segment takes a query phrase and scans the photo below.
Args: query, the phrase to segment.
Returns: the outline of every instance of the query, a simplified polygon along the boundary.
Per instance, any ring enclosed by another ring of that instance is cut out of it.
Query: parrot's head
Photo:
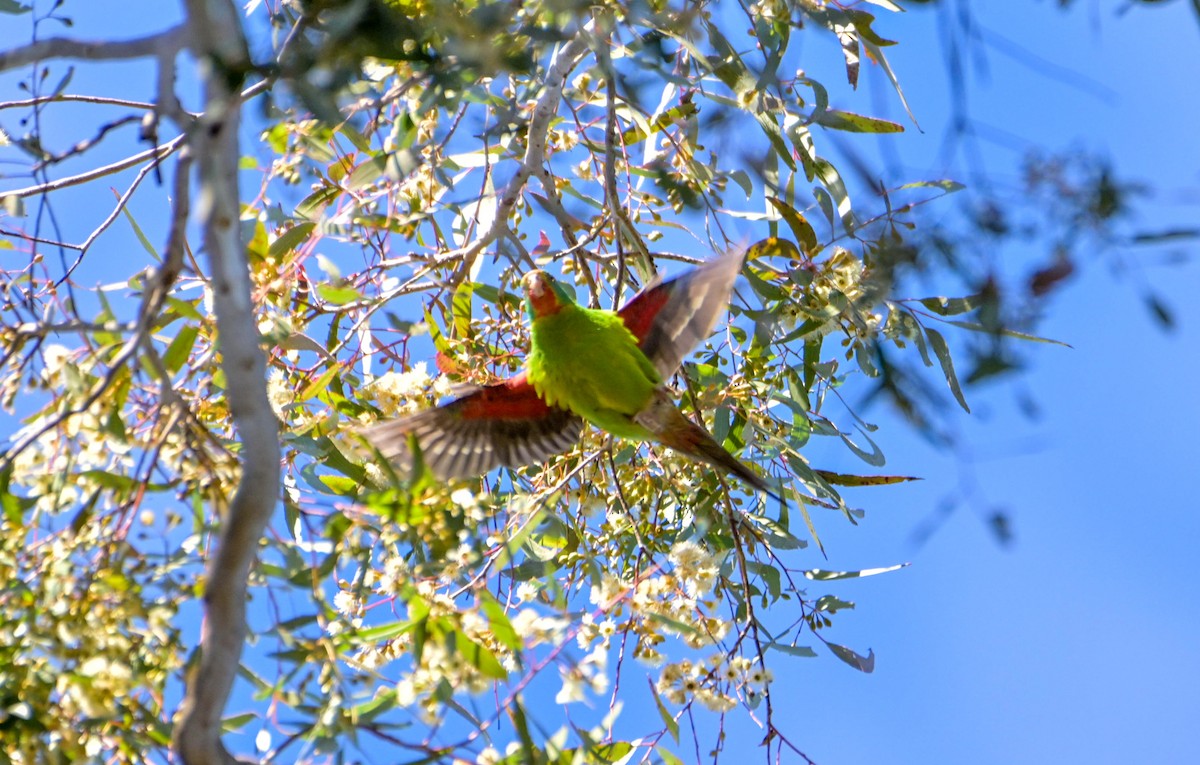
[[[523,277],[522,282],[526,297],[526,308],[532,320],[557,313],[563,306],[575,303],[574,299],[561,284],[544,271],[535,270],[528,273]]]

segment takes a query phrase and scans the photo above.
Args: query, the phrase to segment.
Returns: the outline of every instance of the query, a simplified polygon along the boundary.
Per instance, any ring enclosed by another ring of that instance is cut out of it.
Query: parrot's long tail
[[[694,459],[733,475],[755,489],[766,493],[782,503],[782,498],[770,489],[765,480],[732,455],[703,428],[689,419],[666,397],[657,397],[646,410],[634,418],[655,433],[657,440],[667,446]]]

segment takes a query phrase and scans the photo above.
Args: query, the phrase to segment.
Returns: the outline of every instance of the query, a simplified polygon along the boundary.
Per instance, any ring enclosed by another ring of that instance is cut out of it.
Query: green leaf
[[[873,672],[874,666],[874,656],[873,651],[869,651],[867,656],[863,656],[846,647],[837,644],[826,642],[826,646],[840,659],[849,665],[865,673],[869,673]]]
[[[786,166],[793,172],[797,169],[779,126],[770,113],[762,113],[753,115],[771,144],[775,151],[775,156],[783,161]]]
[[[298,204],[295,209],[296,215],[313,220],[319,219],[325,207],[342,195],[342,189],[336,186],[325,186],[315,191]]]
[[[371,157],[354,168],[345,181],[346,188],[351,191],[357,191],[365,188],[373,184],[384,175],[387,168],[387,153],[379,153]]]
[[[782,594],[782,583],[780,571],[775,565],[762,563],[757,561],[747,560],[746,567],[748,572],[758,575],[763,581],[767,588],[768,595],[772,601],[778,600]]]
[[[897,190],[905,190],[923,188],[934,188],[942,190],[947,194],[958,192],[966,188],[965,184],[960,183],[949,179],[935,179],[933,180],[927,180],[911,182],[900,186]]]
[[[455,335],[458,339],[467,339],[471,338],[472,299],[474,286],[472,282],[464,281],[456,288],[451,301],[451,305]]]
[[[649,620],[661,624],[670,630],[683,637],[698,636],[702,633],[694,626],[666,616],[658,613],[647,613],[646,616]]]
[[[807,509],[807,503],[802,499],[798,499],[797,506],[800,511],[808,531],[824,557],[826,555],[823,544],[818,535],[815,526]]]
[[[494,565],[498,568],[506,566],[527,541],[532,533],[542,521],[546,514],[546,507],[550,502],[550,498],[546,498],[546,502],[539,504],[538,508],[518,531],[506,539],[502,548],[496,555],[494,559]]]
[[[983,301],[983,294],[976,294],[958,298],[936,297],[923,298],[918,301],[925,307],[939,316],[951,316],[969,312],[979,307]]]
[[[805,658],[813,658],[817,656],[816,650],[808,646],[797,646],[779,643],[768,643],[765,648],[777,651],[793,656]]]
[[[868,486],[887,485],[919,480],[921,478],[908,476],[866,476],[852,475],[814,469],[814,473],[820,476],[830,484],[853,487],[860,486]]]
[[[490,630],[500,643],[514,652],[520,652],[523,646],[521,638],[516,632],[506,614],[503,607],[487,589],[480,589],[479,594],[480,606],[486,616]]]
[[[268,248],[268,253],[272,259],[278,260],[283,255],[296,249],[310,236],[317,225],[309,220],[290,227],[271,242]]]
[[[339,286],[327,283],[317,284],[316,290],[319,296],[328,303],[334,305],[344,305],[360,301],[364,299],[363,294],[353,287],[347,286]]]
[[[884,568],[874,568],[855,571],[830,571],[818,569],[807,570],[802,572],[805,577],[814,581],[828,581],[867,577],[899,570],[911,564],[904,563]]]
[[[225,732],[231,732],[236,731],[253,721],[259,719],[259,715],[255,713],[245,713],[224,718],[221,722],[222,728]]]
[[[987,327],[977,323],[954,320],[948,320],[944,323],[965,329],[986,334],[996,335],[1035,342],[1052,344],[1068,348],[1073,348],[1068,344],[1061,341],[1003,328],[998,329]]]
[[[331,364],[319,377],[311,381],[296,394],[295,401],[300,402],[304,402],[325,391],[329,386],[329,384],[339,372],[339,367],[335,364]]]
[[[819,242],[812,226],[802,214],[784,201],[774,197],[768,197],[768,202],[772,205],[788,225],[804,253],[811,258],[820,250]]]
[[[920,131],[919,125],[909,105],[901,87],[899,81],[881,48],[882,43],[872,39],[864,31],[862,43],[870,56],[884,71],[897,94],[909,118]]]
[[[937,357],[951,391],[962,408],[969,413],[970,409],[966,402],[956,375],[948,347],[943,337],[936,329],[926,328],[925,332],[931,347]]]
[[[357,495],[359,488],[359,484],[355,481],[349,478],[343,476],[325,475],[319,476],[320,482],[330,489],[332,493],[342,496],[353,497]]]
[[[650,681],[650,686],[653,694],[656,706],[667,730],[678,745],[679,742],[679,724],[666,708],[654,683]]]
[[[765,535],[763,541],[771,547],[778,549],[800,549],[806,546],[805,542],[794,535],[786,528],[774,520],[760,514],[748,513],[744,517],[759,527]],[[820,547],[820,542],[810,526],[810,531]],[[803,513],[803,503],[799,504]]]
[[[473,641],[461,631],[454,631],[454,638],[455,652],[464,658],[485,676],[498,680],[503,680],[508,677],[508,673],[500,663],[493,652],[481,645]]]
[[[163,356],[163,364],[170,373],[175,374],[187,363],[199,332],[198,327],[186,324],[172,340]]]
[[[128,205],[122,206],[122,211],[142,246],[156,261],[161,259],[157,250],[144,233],[134,218],[130,210]],[[119,201],[120,197],[115,190],[113,192]]]
[[[662,746],[656,746],[655,750],[660,757],[662,758],[664,765],[684,765],[682,760],[674,754]],[[676,741],[678,744],[678,739],[676,736]]]
[[[826,595],[819,598],[815,605],[817,610],[833,614],[840,610],[850,610],[856,608],[852,602],[842,600],[832,595]]]
[[[853,215],[851,201],[843,180],[835,167],[825,159],[819,158],[815,165],[816,176],[830,195],[832,200],[836,205],[836,215],[841,221],[847,233],[851,233],[856,229],[857,225]],[[826,212],[830,216],[832,226],[832,212]]]
[[[29,12],[33,8],[18,3],[14,0],[0,0],[0,13],[5,13],[17,15]]]
[[[890,121],[835,109],[829,109],[814,115],[814,122],[827,128],[849,132],[882,134],[904,132],[904,127],[897,123]]]
[[[656,133],[698,113],[699,109],[692,101],[686,101],[665,111],[657,116],[649,127],[649,133]],[[642,141],[647,137],[647,130],[639,123],[632,128],[625,130],[621,135],[621,142],[626,146]],[[634,111],[632,115],[638,115]]]
[[[425,323],[429,330],[431,339],[436,349],[442,353],[448,355],[450,351],[450,346],[438,324],[434,319],[430,308],[427,306],[424,310]]]
[[[415,624],[413,620],[394,622],[387,624],[360,630],[355,633],[356,638],[363,643],[376,643],[391,640],[411,630]]]
[[[871,446],[871,451],[868,452],[851,440],[847,434],[839,430],[838,434],[845,444],[861,459],[871,465],[877,467],[882,467],[885,463],[885,457],[881,450],[873,441],[865,431],[859,428],[859,434]]]

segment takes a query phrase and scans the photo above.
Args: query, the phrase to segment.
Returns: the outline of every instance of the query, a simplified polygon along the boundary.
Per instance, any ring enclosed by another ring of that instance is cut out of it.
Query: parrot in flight
[[[528,272],[522,280],[532,342],[523,372],[502,382],[477,388],[443,405],[366,428],[362,435],[386,459],[405,468],[411,464],[409,437],[417,442],[425,465],[440,479],[475,477],[500,466],[517,467],[537,462],[570,448],[578,441],[585,421],[615,436],[636,441],[653,441],[737,477],[753,488],[776,496],[762,478],[728,452],[707,431],[680,412],[665,385],[697,343],[706,338],[727,306],[732,288],[744,262],[745,249],[734,249],[671,280],[652,282],[618,312],[578,306],[573,293],[542,270]]]

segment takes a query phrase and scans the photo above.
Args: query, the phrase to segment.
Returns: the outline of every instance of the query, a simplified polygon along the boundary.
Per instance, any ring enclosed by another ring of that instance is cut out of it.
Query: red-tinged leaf
[[[435,365],[438,370],[444,374],[452,377],[459,378],[462,376],[462,368],[452,357],[440,350],[435,350]]]
[[[1062,282],[1074,274],[1076,269],[1073,261],[1063,254],[1056,258],[1054,263],[1035,272],[1029,279],[1029,288],[1031,293],[1036,296],[1041,296],[1051,291]]]
[[[551,242],[544,231],[539,231],[539,239],[538,243],[531,251],[531,256],[535,258],[539,257],[548,253],[551,247]]]

